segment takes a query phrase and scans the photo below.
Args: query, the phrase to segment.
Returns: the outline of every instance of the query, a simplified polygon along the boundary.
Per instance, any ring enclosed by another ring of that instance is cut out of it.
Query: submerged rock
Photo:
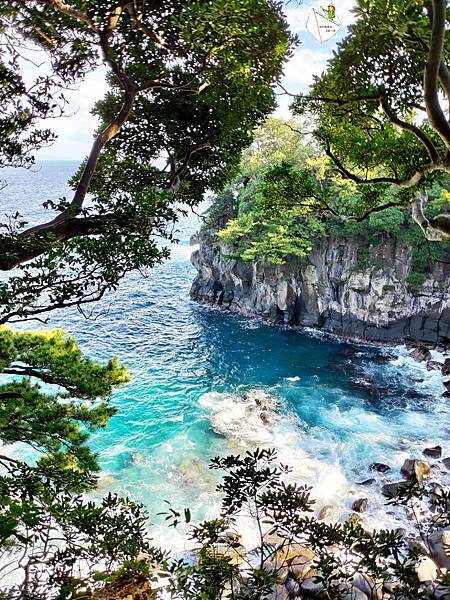
[[[450,470],[450,457],[443,459],[442,463],[443,463],[444,466],[449,470]]]
[[[106,474],[101,475],[99,479],[98,478],[97,489],[100,490],[104,490],[109,488],[117,484],[118,482],[117,478],[116,478],[112,475],[108,473],[104,473]]]
[[[376,482],[377,481],[373,478],[369,478],[361,482],[356,482],[356,485],[361,485],[365,486],[370,485]]]

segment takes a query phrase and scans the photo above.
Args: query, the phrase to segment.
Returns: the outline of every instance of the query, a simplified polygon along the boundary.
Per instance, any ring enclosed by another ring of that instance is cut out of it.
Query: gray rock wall
[[[364,245],[361,239],[331,237],[322,239],[304,262],[296,258],[283,265],[273,266],[227,259],[225,255],[231,252],[224,247],[216,248],[213,233],[202,232],[199,237],[199,249],[194,252],[191,259],[198,272],[191,289],[191,298],[197,301],[221,306],[247,314],[258,315],[272,322],[296,326],[309,326],[348,338],[384,342],[401,342],[407,339],[446,346],[450,344],[450,265],[440,262],[434,264],[430,275],[419,289],[411,289],[404,281],[411,272],[412,260],[411,248],[388,237],[381,245],[370,247],[367,262],[371,267],[358,269],[358,251]]]

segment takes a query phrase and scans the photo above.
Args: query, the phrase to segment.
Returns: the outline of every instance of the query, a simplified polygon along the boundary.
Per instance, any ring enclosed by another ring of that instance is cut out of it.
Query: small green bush
[[[369,248],[367,247],[362,247],[364,248],[359,248],[357,252],[357,265],[359,270],[364,270],[368,268],[369,266]]]
[[[405,278],[405,283],[411,288],[416,289],[420,288],[423,284],[425,280],[425,277],[423,273],[415,272],[413,272]]]

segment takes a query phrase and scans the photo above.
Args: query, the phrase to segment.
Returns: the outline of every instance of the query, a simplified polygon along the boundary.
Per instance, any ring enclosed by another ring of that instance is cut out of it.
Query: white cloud
[[[76,90],[67,91],[65,95],[68,102],[66,109],[66,116],[45,122],[45,126],[50,128],[57,134],[58,138],[52,146],[41,150],[38,154],[39,159],[73,159],[82,161],[89,151],[94,133],[99,124],[97,118],[90,113],[96,101],[102,98],[107,88],[105,80],[106,70],[102,67],[89,74]]]
[[[297,50],[294,56],[287,64],[284,71],[284,86],[291,89],[305,88],[311,84],[313,80],[313,75],[319,75],[325,68],[327,59],[330,58],[331,52],[325,52],[321,50],[316,50],[309,48],[302,48]]]

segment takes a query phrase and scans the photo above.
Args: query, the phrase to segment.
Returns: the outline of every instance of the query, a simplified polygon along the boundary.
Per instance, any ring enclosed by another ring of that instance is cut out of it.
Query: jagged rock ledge
[[[231,251],[224,246],[218,246],[214,232],[202,230],[195,240],[200,248],[192,253],[191,261],[198,272],[191,289],[191,298],[196,301],[218,306],[250,315],[260,316],[273,323],[314,328],[356,341],[368,341],[382,343],[398,343],[410,340],[447,349],[450,345],[450,265],[444,261],[434,263],[430,273],[420,288],[414,289],[405,282],[412,271],[412,248],[387,236],[381,244],[368,248],[367,268],[361,268],[358,253],[368,245],[358,238],[327,237],[320,240],[305,260],[295,258],[282,265],[265,265],[258,262],[247,263],[229,258]]]

